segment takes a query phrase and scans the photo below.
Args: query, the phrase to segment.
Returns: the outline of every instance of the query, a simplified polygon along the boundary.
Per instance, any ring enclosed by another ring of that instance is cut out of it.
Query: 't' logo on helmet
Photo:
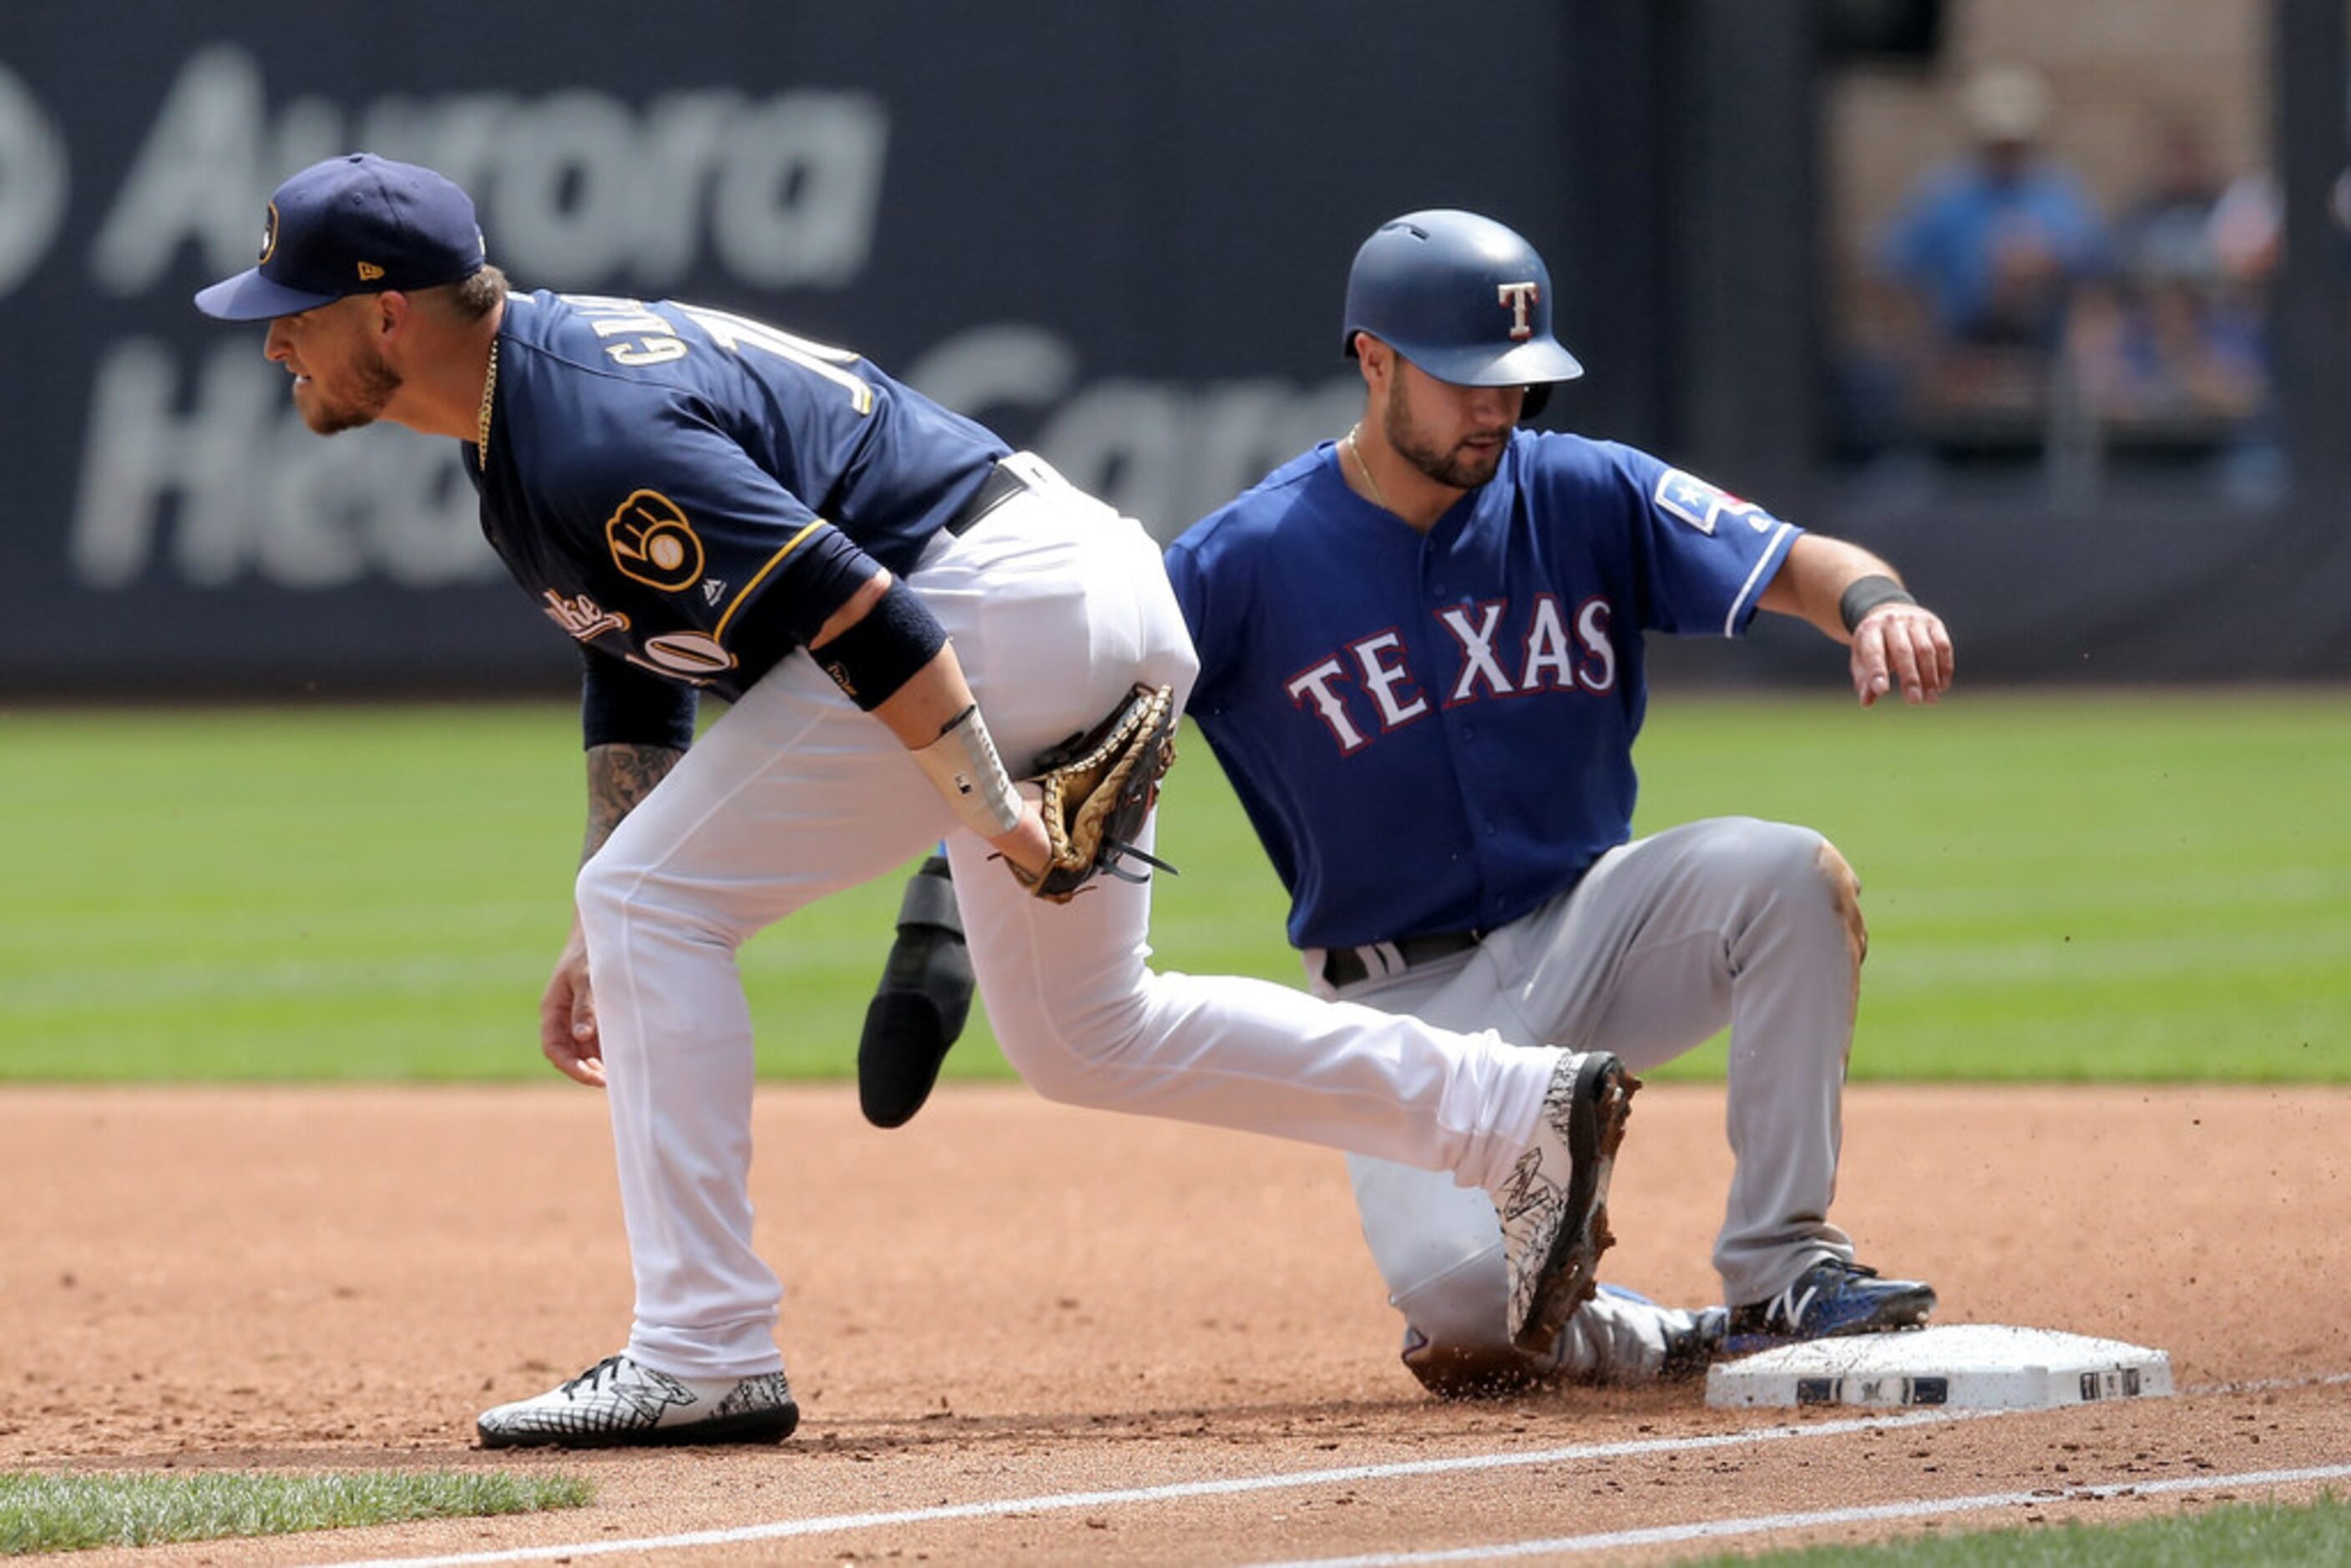
[[[1530,313],[1540,298],[1540,286],[1533,280],[1503,283],[1498,286],[1498,303],[1512,311],[1513,324],[1509,335],[1514,340],[1524,340],[1532,336],[1533,329]]]

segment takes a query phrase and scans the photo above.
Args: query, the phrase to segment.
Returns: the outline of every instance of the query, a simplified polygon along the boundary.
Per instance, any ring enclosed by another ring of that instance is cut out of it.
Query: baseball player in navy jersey
[[[734,956],[751,933],[944,841],[967,921],[970,961],[1006,1055],[1033,1087],[1057,1100],[1290,1136],[1447,1174],[1493,1194],[1507,1234],[1510,1333],[1533,1352],[1550,1347],[1606,1246],[1605,1193],[1634,1083],[1612,1054],[1512,1044],[1250,981],[1154,974],[1146,966],[1149,885],[1101,877],[1072,904],[1046,903],[989,859],[1040,873],[1050,848],[1036,800],[1009,774],[1120,706],[1136,682],[1188,690],[1196,663],[1155,547],[1141,528],[860,358],[734,314],[674,302],[512,293],[487,258],[470,198],[434,172],[358,153],[302,170],[270,202],[260,263],[196,296],[214,317],[269,323],[264,352],[291,373],[295,406],[321,434],[383,420],[460,442],[487,538],[530,600],[581,652],[590,821],[570,934],[541,1002],[541,1050],[567,1075],[607,1089],[637,1298],[625,1348],[552,1390],[486,1411],[476,1424],[486,1446],[778,1440],[798,1422],[776,1340],[780,1283],[753,1250],[748,1194],[753,1032]],[[731,705],[697,739],[692,724],[702,690]]]
[[[1630,842],[1647,633],[1738,636],[1760,609],[1802,619],[1850,647],[1851,679],[1864,707],[1890,694],[1929,704],[1949,687],[1954,659],[1946,629],[1872,553],[1804,530],[1649,455],[1618,444],[1518,428],[1532,404],[1582,368],[1552,334],[1549,272],[1523,237],[1474,214],[1430,210],[1385,224],[1361,246],[1349,279],[1343,340],[1367,387],[1363,419],[1190,528],[1165,559],[1202,663],[1188,708],[1221,761],[1292,899],[1288,928],[1315,992],[1442,1024],[1615,1052],[1637,1072],[1730,1029],[1728,1130],[1737,1166],[1713,1259],[1726,1294],[1730,1354],[1799,1339],[1916,1325],[1935,1303],[1926,1284],[1876,1278],[1828,1217],[1838,1167],[1841,1094],[1865,941],[1855,875],[1833,845],[1806,829],[1740,818],[1698,821]],[[1349,1158],[1364,1233],[1407,1327],[1405,1362],[1430,1385],[1447,1392],[1550,1371],[1506,1334],[1499,1231],[1488,1198],[1371,1154]]]

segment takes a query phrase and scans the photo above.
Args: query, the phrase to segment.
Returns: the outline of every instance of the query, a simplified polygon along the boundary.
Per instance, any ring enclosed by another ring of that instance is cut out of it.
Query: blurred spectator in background
[[[1980,71],[1962,89],[1961,110],[1971,145],[1966,154],[1923,175],[1880,237],[1876,257],[1880,271],[1909,295],[1918,318],[1909,371],[1913,413],[1929,424],[1980,417],[2037,441],[2047,400],[2049,373],[2064,336],[2067,310],[2080,285],[2104,273],[2109,257],[2105,225],[2079,178],[2042,147],[2052,107],[2049,88],[2037,72],[2002,65]]]
[[[2265,287],[2280,259],[2283,235],[2282,215],[2274,177],[2264,169],[2239,175],[2225,187],[2210,215],[2208,234],[2218,264],[2226,277],[2254,287]]]
[[[2241,500],[2268,501],[2283,493],[2286,476],[2270,402],[2266,320],[2270,298],[2283,256],[2284,216],[2276,176],[2265,167],[2242,173],[2227,183],[2209,214],[2206,236],[2212,256],[2214,308],[2225,320],[2250,324],[2261,347],[2262,396],[2257,409],[2226,455],[2220,476],[2224,488]],[[2351,269],[2351,169],[2335,180],[2329,197],[2335,264]]]
[[[2201,131],[2190,119],[2166,114],[2156,122],[2150,145],[2150,163],[2143,189],[2125,204],[2113,225],[2113,254],[2120,271],[2176,277],[2208,276],[2215,264],[2211,220],[2224,188]]]
[[[2275,246],[2253,239],[2245,256],[2250,269],[2237,277],[2223,267],[2216,221],[2224,188],[2196,126],[2175,118],[2161,122],[2150,142],[2153,162],[2144,190],[2126,205],[2115,225],[2111,279],[2082,290],[2074,305],[2067,350],[2074,387],[2103,443],[2135,448],[2141,455],[2201,458],[2233,447],[2264,402],[2267,383],[2259,280],[2264,278]]]
[[[2265,168],[2241,175],[2226,186],[2210,214],[2210,237],[2223,276],[2238,287],[2255,292],[2266,289],[2283,256],[2283,214],[2274,175]],[[2329,206],[2335,239],[2335,252],[2338,265],[2351,269],[2351,169],[2346,169],[2331,188]]]
[[[2069,352],[2081,393],[2110,440],[2199,448],[2223,443],[2260,409],[2267,382],[2260,318],[2252,302],[2221,289],[2216,266],[2196,266],[2184,256],[2165,256],[2119,273],[2112,287],[2086,292],[2076,303]]]

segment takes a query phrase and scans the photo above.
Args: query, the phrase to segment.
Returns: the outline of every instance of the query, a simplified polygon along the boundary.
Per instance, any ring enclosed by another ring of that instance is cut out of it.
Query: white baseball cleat
[[[485,1448],[549,1446],[568,1448],[778,1442],[796,1427],[799,1411],[781,1371],[738,1378],[693,1379],[658,1372],[622,1354],[610,1357],[544,1395],[491,1408],[477,1418],[477,1431]]]
[[[1614,1239],[1606,1225],[1605,1200],[1613,1163],[1625,1134],[1631,1095],[1640,1084],[1611,1052],[1563,1053],[1543,1103],[1533,1140],[1494,1197],[1503,1230],[1509,1293],[1507,1326],[1513,1343],[1529,1354],[1545,1354],[1577,1306],[1593,1295],[1598,1259]]]

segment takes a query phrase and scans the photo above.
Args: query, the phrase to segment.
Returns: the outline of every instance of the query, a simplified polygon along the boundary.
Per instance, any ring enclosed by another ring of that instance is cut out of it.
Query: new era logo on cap
[[[355,293],[425,288],[462,280],[482,267],[486,252],[471,199],[458,186],[431,170],[360,152],[315,164],[280,184],[268,206],[260,260],[256,267],[202,291],[194,298],[200,309],[224,319],[257,320],[302,312]]]

